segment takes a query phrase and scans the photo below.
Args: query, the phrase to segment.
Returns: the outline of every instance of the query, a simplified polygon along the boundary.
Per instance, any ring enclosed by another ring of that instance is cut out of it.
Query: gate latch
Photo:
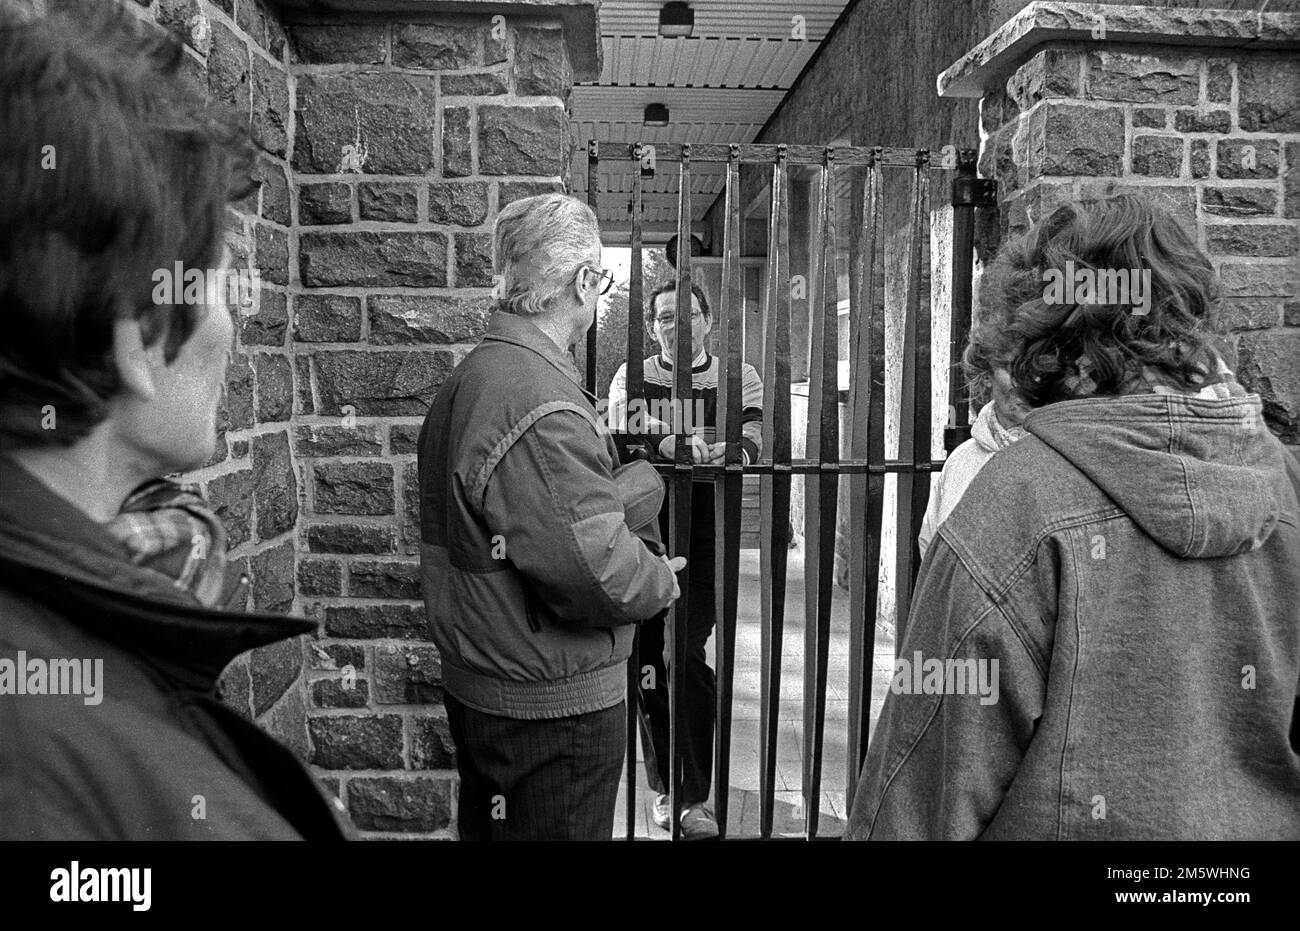
[[[952,202],[953,206],[971,206],[985,208],[997,206],[997,180],[973,177],[957,177],[953,179]]]

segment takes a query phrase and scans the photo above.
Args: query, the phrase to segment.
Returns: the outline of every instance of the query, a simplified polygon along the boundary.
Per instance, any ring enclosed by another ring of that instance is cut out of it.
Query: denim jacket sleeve
[[[889,691],[864,765],[845,838],[861,840],[949,840],[978,838],[995,816],[1024,756],[1045,702],[1046,661],[1007,611],[976,581],[941,531],[922,569]]]
[[[656,614],[672,602],[674,582],[672,570],[629,529],[612,472],[613,461],[591,421],[575,406],[550,406],[555,408],[527,421],[518,437],[512,437],[487,477],[482,496],[482,516],[493,534],[502,536],[506,556],[532,584],[535,592],[557,618],[578,625],[611,626],[638,622]]]

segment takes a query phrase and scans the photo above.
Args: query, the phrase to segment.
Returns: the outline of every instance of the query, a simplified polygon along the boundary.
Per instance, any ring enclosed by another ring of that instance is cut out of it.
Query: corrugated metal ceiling
[[[604,60],[600,81],[575,86],[570,106],[575,145],[574,188],[586,192],[586,142],[590,139],[623,143],[639,142],[750,143],[784,97],[848,2],[841,0],[692,0],[696,24],[692,37],[660,37],[657,30],[661,0],[608,0],[599,8]],[[601,200],[601,225],[628,227],[627,196],[631,189],[630,160],[618,164],[602,160],[601,191],[611,195]],[[676,167],[665,165],[648,188],[644,216],[647,223],[671,223],[676,217]],[[701,218],[722,186],[723,172],[708,172],[693,186],[695,220]],[[646,104],[661,103],[670,109],[670,124],[665,127],[647,127],[642,123]]]

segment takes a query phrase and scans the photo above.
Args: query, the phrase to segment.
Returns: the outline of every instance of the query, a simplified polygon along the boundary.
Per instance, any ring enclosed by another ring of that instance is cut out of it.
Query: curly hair
[[[983,277],[979,309],[962,362],[969,382],[980,388],[994,369],[1007,369],[1019,393],[1032,408],[1080,397],[1126,394],[1139,389],[1144,369],[1180,389],[1194,389],[1214,367],[1219,350],[1217,316],[1219,285],[1212,264],[1172,216],[1133,194],[1120,194],[1089,202],[1077,202],[1062,206],[1020,238],[1006,245]],[[1148,304],[1135,311],[1135,302],[1099,299],[1077,303],[1051,300],[1045,282],[1071,268],[1149,276]]]
[[[108,415],[108,402],[121,388],[112,352],[114,321],[128,315],[138,319],[146,346],[161,342],[169,364],[194,330],[203,307],[153,302],[154,271],[180,262],[188,268],[215,267],[221,260],[226,207],[256,189],[252,179],[253,153],[245,126],[234,114],[212,106],[182,78],[183,48],[174,38],[111,3],[64,4],[48,17],[25,15],[0,5],[0,307],[4,308],[7,335],[0,343],[0,441],[18,447],[77,442]],[[41,429],[43,407],[57,408],[59,429]]]

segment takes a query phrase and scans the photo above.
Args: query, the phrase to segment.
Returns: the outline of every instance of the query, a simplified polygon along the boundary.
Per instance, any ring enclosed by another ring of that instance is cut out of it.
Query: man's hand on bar
[[[667,564],[674,575],[673,586],[673,601],[677,600],[681,593],[676,574],[686,567],[687,561],[686,557],[678,556],[669,558],[667,555],[661,556]]]
[[[692,452],[692,459],[694,463],[705,463],[711,461],[712,447],[696,435],[690,435],[689,442]],[[675,460],[676,454],[676,435],[665,438],[660,444],[659,449],[660,455],[669,460]]]

